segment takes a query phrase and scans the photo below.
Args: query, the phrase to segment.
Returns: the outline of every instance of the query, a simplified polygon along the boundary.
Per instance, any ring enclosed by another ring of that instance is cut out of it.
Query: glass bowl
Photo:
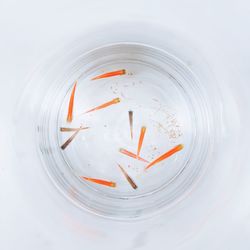
[[[207,168],[215,159],[214,151],[218,152],[221,141],[217,139],[222,136],[221,115],[218,111],[223,104],[214,76],[203,58],[186,46],[186,41],[180,39],[163,42],[159,39],[148,38],[145,32],[135,35],[134,29],[128,29],[126,33],[119,33],[111,30],[112,36],[102,34],[91,36],[84,41],[82,37],[43,62],[41,68],[33,74],[20,102],[17,114],[18,130],[29,127],[29,133],[18,134],[20,144],[25,141],[35,149],[46,172],[57,188],[71,201],[79,207],[101,216],[117,219],[131,219],[151,216],[158,213],[184,199],[205,172]],[[177,145],[182,144],[184,149],[145,171],[147,163],[120,153],[120,149],[124,148],[136,154],[141,128],[147,127],[140,156],[150,162]],[[81,125],[89,128],[79,132],[72,142],[63,151],[61,146],[74,132],[60,132],[60,127],[80,127]],[[70,96],[75,82],[77,80],[72,124],[66,121]],[[93,81],[92,78],[101,74],[125,68],[127,74]],[[113,181],[117,187],[109,187],[86,181],[82,176]],[[97,111],[86,113],[90,109],[107,102],[119,97],[120,102]],[[137,185],[137,189],[132,188],[117,165],[122,166]],[[133,139],[131,135],[128,111],[133,111]]]

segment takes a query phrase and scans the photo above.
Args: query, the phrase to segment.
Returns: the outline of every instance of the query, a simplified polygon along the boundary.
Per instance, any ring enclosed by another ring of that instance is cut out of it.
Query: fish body
[[[149,163],[148,161],[140,157],[139,157],[135,154],[134,153],[122,148],[120,148],[119,152],[133,158],[144,162]]]
[[[137,156],[138,158],[142,147],[143,142],[146,130],[146,128],[144,125],[141,129],[140,135],[138,143],[137,154]]]
[[[132,187],[133,189],[137,189],[138,188],[134,181],[133,180],[127,173],[123,168],[122,166],[118,164],[118,168],[119,167],[121,171],[124,175],[127,180]]]
[[[95,77],[90,80],[94,80],[106,78],[116,76],[122,75],[126,74],[126,70],[124,69],[120,70],[119,70],[105,73]]]
[[[129,111],[128,114],[129,112],[129,118],[130,132],[131,139],[133,139],[133,111]]]
[[[162,161],[171,156],[179,151],[183,149],[184,145],[182,144],[180,144],[176,146],[159,157],[157,158],[146,166],[145,169],[146,170],[156,164]]]
[[[74,128],[62,127],[60,127],[60,131],[63,132],[76,132],[74,131],[89,129],[89,127]]]
[[[74,102],[75,93],[76,89],[77,81],[75,81],[74,86],[72,90],[70,98],[68,107],[67,122],[72,122],[73,118],[73,114]]]
[[[89,181],[97,184],[106,186],[113,187],[113,188],[116,187],[116,183],[114,182],[105,180],[92,178],[81,176],[81,178],[87,181]]]
[[[94,108],[89,110],[86,112],[84,113],[87,113],[99,110],[118,103],[121,101],[120,98],[116,98],[110,101],[100,105]]]

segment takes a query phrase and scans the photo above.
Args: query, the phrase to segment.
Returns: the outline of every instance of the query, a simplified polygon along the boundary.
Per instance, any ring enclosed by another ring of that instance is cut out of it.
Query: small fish
[[[137,157],[139,157],[139,156],[143,142],[146,130],[146,128],[144,125],[141,129],[140,135],[138,143],[137,153]]]
[[[184,145],[182,144],[180,144],[176,146],[159,157],[157,158],[148,165],[145,167],[145,171],[146,170],[156,164],[162,161],[163,160],[164,160],[177,152],[183,149],[184,147]]]
[[[133,139],[133,111],[129,111],[128,114],[129,112],[129,119],[130,131],[131,139]]]
[[[116,183],[111,181],[108,181],[100,179],[96,179],[87,177],[81,176],[82,179],[98,184],[107,186],[115,188],[113,187],[116,187]]]
[[[129,183],[132,187],[133,189],[137,189],[137,185],[135,183],[132,179],[122,167],[122,166],[118,164],[118,166],[122,172]]]
[[[73,128],[63,127],[60,127],[60,131],[63,132],[72,132],[76,131],[81,130],[89,129],[89,127]]]
[[[64,150],[72,141],[80,131],[82,128],[81,126],[77,131],[75,131],[73,135],[71,137],[70,136],[68,140],[66,140],[66,141],[61,147],[62,150]]]
[[[137,155],[125,149],[121,148],[120,148],[119,152],[133,158],[144,162],[149,163],[148,161],[140,157],[137,157]]]
[[[90,110],[89,110],[86,112],[84,113],[87,113],[102,109],[107,107],[111,105],[119,103],[121,101],[120,98],[116,98],[112,100],[96,107]]]
[[[78,81],[75,81],[74,86],[72,90],[69,103],[68,107],[67,122],[72,122],[73,118],[73,114],[74,100],[75,93],[77,82]]]
[[[91,80],[95,80],[105,78],[111,77],[115,76],[122,75],[126,74],[126,70],[124,69],[120,70],[119,70],[106,73],[102,74],[91,79]]]

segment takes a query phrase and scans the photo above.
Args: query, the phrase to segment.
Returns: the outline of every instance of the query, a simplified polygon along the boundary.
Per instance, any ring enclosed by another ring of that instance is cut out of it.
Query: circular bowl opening
[[[45,92],[39,112],[39,118],[36,123],[37,129],[37,142],[39,146],[39,152],[49,175],[58,188],[72,201],[79,206],[99,215],[115,218],[134,218],[155,213],[168,206],[183,196],[192,186],[202,170],[207,153],[212,143],[213,118],[210,114],[208,99],[202,88],[209,80],[205,78],[201,79],[191,71],[189,67],[178,58],[167,51],[146,44],[130,42],[122,42],[103,46],[84,53],[67,62],[67,66],[49,76],[49,87]],[[183,149],[144,170],[150,163],[178,145],[183,145]],[[73,122],[67,123],[67,117],[69,102],[73,87],[77,80],[74,99]],[[60,148],[76,131],[62,132],[61,128],[79,128],[81,126],[89,128],[79,131],[65,149]],[[102,74],[124,69],[126,73],[121,75],[95,80],[93,78]],[[82,178],[84,177],[99,179],[116,183],[115,187],[101,185]],[[146,128],[139,156],[131,157],[131,153],[136,156],[142,127]],[[119,167],[119,164],[137,185],[136,190],[132,187]],[[130,151],[129,156],[124,150]],[[99,107],[96,111],[91,109]]]

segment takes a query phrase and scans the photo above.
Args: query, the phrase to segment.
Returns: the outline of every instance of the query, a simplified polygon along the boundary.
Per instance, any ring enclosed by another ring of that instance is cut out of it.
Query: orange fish
[[[81,176],[82,179],[98,184],[107,186],[115,188],[113,187],[116,187],[116,183],[111,181],[108,181],[100,179],[96,179],[87,177]]]
[[[139,156],[141,149],[145,134],[146,130],[146,128],[144,125],[141,129],[140,135],[138,143],[137,153],[137,157],[139,157]]]
[[[133,189],[137,189],[137,185],[135,183],[132,179],[122,167],[122,166],[118,164],[118,166],[122,172],[129,183],[132,187]]]
[[[119,70],[106,73],[102,74],[91,79],[91,80],[95,80],[105,78],[111,77],[115,76],[122,75],[126,74],[126,70],[124,69],[120,70]]]
[[[129,112],[129,118],[130,132],[131,139],[133,139],[133,111],[129,111],[128,114]]]
[[[119,103],[121,101],[120,98],[116,98],[112,100],[96,107],[84,113],[87,113],[102,109],[107,107],[111,105]]]
[[[73,118],[73,114],[74,100],[75,93],[77,82],[78,81],[75,81],[74,86],[72,90],[69,103],[68,107],[67,122],[72,122]]]
[[[148,161],[140,157],[137,157],[137,155],[125,149],[121,148],[120,148],[119,152],[128,156],[144,162],[149,163]]]
[[[176,146],[159,157],[157,158],[148,165],[145,167],[145,171],[146,170],[156,164],[162,161],[163,160],[164,160],[177,152],[183,149],[184,145],[182,144],[180,144]]]

